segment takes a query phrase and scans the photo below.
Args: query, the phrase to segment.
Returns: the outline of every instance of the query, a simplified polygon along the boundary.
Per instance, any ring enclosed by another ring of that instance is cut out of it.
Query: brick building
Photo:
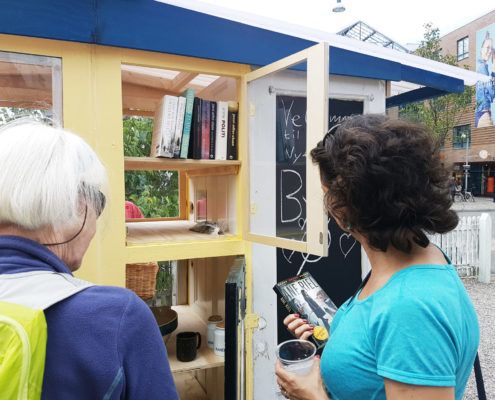
[[[458,124],[446,140],[443,156],[446,164],[452,166],[455,176],[461,179],[464,185],[464,170],[463,165],[466,161],[466,155],[469,162],[468,189],[478,196],[492,196],[494,192],[493,186],[495,178],[495,48],[495,9],[489,13],[443,36],[441,42],[443,52],[457,57],[459,66],[467,66],[472,70],[488,75],[492,74],[492,81],[486,84],[477,85],[476,94],[473,98],[472,107],[463,114]]]

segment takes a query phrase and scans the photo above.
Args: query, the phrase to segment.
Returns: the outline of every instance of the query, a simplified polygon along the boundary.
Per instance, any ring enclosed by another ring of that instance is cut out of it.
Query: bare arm
[[[454,387],[443,387],[421,386],[406,384],[388,379],[384,379],[386,396],[387,400],[455,400],[455,392]]]

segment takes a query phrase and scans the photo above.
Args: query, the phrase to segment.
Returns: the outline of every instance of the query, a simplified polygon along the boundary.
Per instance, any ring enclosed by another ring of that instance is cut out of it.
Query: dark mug
[[[196,358],[197,354],[197,349],[199,349],[201,345],[201,334],[198,332],[182,332],[177,334],[176,339],[176,353],[178,361],[187,362],[192,361]]]

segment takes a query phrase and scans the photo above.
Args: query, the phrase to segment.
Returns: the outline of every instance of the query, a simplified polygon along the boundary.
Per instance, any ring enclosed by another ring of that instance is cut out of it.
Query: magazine
[[[308,271],[303,274],[284,280],[276,284],[273,289],[279,296],[281,301],[289,312],[299,314],[302,319],[306,319],[309,323],[315,326],[311,339],[315,344],[318,349],[322,348],[325,344],[329,337],[330,327],[331,322],[337,310],[336,306],[311,275]]]

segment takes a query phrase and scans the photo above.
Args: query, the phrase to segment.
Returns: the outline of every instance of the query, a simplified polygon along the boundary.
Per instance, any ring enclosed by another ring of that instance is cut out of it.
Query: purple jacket
[[[149,307],[131,291],[122,288],[106,286],[92,286],[48,308],[45,312],[48,329],[47,349],[42,398],[48,400],[129,399],[133,400],[178,399],[163,340]],[[8,274],[40,270],[70,273],[68,267],[56,256],[45,247],[31,240],[12,236],[0,236],[0,274]]]

